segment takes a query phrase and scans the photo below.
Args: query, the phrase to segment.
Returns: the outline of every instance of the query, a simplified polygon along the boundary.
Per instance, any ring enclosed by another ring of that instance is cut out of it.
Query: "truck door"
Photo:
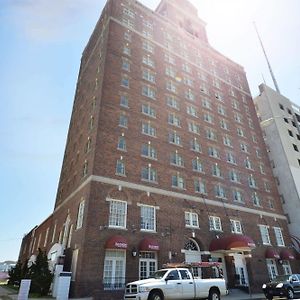
[[[181,276],[182,282],[182,292],[185,300],[186,299],[194,299],[195,295],[194,294],[195,292],[194,281],[191,277],[190,273],[186,270],[179,270]]]
[[[170,271],[166,278],[165,293],[165,299],[184,299],[183,296],[182,281],[180,278],[177,270],[174,270]]]

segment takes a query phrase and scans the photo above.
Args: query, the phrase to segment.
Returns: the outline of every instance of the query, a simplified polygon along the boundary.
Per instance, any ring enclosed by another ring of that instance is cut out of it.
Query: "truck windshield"
[[[168,270],[160,270],[156,272],[151,275],[150,278],[160,279],[163,278],[163,277],[166,273]]]

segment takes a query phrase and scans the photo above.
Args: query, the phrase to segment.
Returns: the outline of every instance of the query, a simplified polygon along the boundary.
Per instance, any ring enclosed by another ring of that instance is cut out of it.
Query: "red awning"
[[[159,251],[159,245],[157,241],[151,238],[145,238],[140,242],[139,247],[139,251]]]
[[[126,238],[123,237],[118,235],[116,235],[111,237],[106,241],[105,248],[108,249],[127,249],[128,244]]]
[[[281,251],[280,254],[280,258],[283,260],[294,260],[295,258],[295,256],[289,251],[291,250],[285,249]]]
[[[279,259],[280,257],[280,256],[276,250],[272,248],[268,248],[265,253],[265,258],[270,259]]]
[[[224,237],[217,239],[217,238],[211,241],[209,249],[211,251],[218,251],[222,250],[224,251],[229,250],[233,250],[248,251],[254,248],[255,248],[255,244],[253,240],[249,237],[245,235],[241,235],[233,234],[226,237]]]

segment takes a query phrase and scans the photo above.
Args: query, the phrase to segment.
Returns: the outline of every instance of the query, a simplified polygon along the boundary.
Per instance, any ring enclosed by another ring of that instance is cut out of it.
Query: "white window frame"
[[[222,226],[220,217],[214,216],[209,216],[209,230],[212,231],[222,231]]]
[[[155,206],[151,206],[142,204],[140,206],[141,219],[141,223],[140,226],[141,231],[148,231],[155,232],[156,230],[156,208]]]
[[[85,201],[83,198],[80,203],[79,203],[77,216],[76,229],[76,230],[82,228],[83,226],[83,222],[85,206]]]
[[[127,219],[127,202],[122,200],[112,199],[108,199],[106,200],[110,202],[109,205],[109,215],[108,224],[109,228],[115,228],[126,229]]]
[[[185,212],[185,225],[186,227],[195,228],[199,228],[198,214],[194,212]]]
[[[273,227],[276,240],[277,244],[277,246],[279,246],[284,247],[285,245],[285,244],[281,228],[279,227]]]
[[[263,243],[263,245],[271,245],[271,242],[269,232],[269,226],[265,225],[260,225],[262,224],[258,225],[259,227],[260,232],[262,241]]]

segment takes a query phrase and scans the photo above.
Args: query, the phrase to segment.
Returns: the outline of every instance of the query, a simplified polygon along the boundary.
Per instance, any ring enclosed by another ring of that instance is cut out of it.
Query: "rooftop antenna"
[[[265,50],[260,36],[256,26],[255,22],[253,22],[254,26],[255,29],[261,45],[263,52],[267,62],[270,73],[276,90],[280,95],[280,91],[276,80],[273,72],[269,61]]]

